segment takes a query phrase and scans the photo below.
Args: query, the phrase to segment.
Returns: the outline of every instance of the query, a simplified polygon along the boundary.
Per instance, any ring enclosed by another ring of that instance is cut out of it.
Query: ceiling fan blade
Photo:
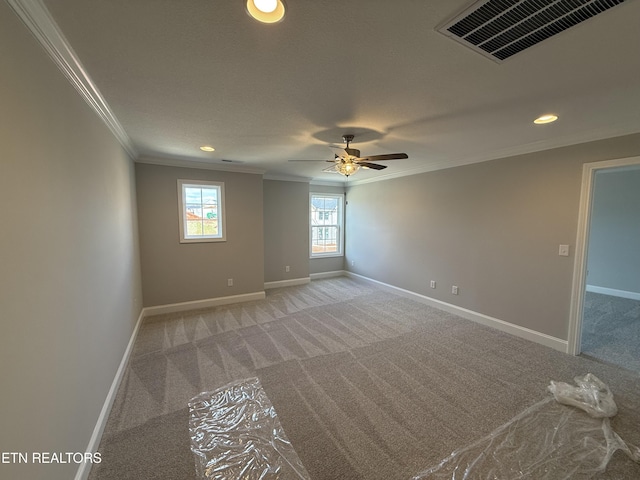
[[[329,147],[334,153],[337,157],[344,158],[349,155],[347,151],[346,151],[344,147],[335,145],[329,145]]]
[[[335,165],[332,165],[332,166],[324,168],[322,171],[322,172],[337,173]]]
[[[408,155],[405,153],[396,153],[392,154],[387,154],[367,156],[359,158],[358,160],[371,161],[381,161],[386,160],[403,159],[407,159]]]
[[[377,170],[381,170],[387,168],[387,166],[385,165],[380,165],[373,163],[357,161],[356,163],[361,166],[363,167],[372,169]]]
[[[351,148],[345,148],[344,150],[349,156],[354,157],[360,157],[360,150]]]

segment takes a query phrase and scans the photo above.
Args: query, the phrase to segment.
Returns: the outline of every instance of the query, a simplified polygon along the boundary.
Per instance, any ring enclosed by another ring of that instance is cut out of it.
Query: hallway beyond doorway
[[[585,296],[582,332],[582,354],[609,363],[615,364],[640,374],[640,300],[635,300],[590,292],[586,292]]]

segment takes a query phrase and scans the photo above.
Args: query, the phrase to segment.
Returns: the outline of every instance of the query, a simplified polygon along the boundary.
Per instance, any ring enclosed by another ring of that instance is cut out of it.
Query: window
[[[310,235],[311,257],[338,256],[343,256],[343,221],[344,196],[341,194],[311,194],[310,201]]]
[[[224,211],[224,184],[220,182],[215,182],[191,180],[178,180],[179,217],[180,229],[180,243],[186,243],[226,241]]]

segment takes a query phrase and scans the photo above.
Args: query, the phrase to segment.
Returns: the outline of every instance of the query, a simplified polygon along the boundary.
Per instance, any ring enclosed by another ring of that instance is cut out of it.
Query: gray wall
[[[311,274],[340,271],[345,269],[345,256],[337,257],[315,258],[309,260],[309,266]],[[345,194],[345,188],[336,186],[316,185],[312,184],[310,187],[310,193],[324,193]],[[346,247],[346,240],[349,227],[345,223],[345,249]],[[307,230],[309,227],[309,214],[307,211]],[[348,210],[348,206],[345,206],[345,217]],[[309,252],[307,252],[307,257],[309,257]]]
[[[265,282],[270,282],[309,277],[309,183],[271,180],[264,180],[263,186],[264,196],[264,272]],[[290,272],[284,271],[288,264]]]
[[[587,283],[591,285],[629,292],[640,293],[640,168],[611,171],[597,171],[595,177],[588,251],[588,272]]]
[[[137,163],[136,174],[144,306],[155,306],[264,291],[263,202],[263,181],[261,175],[198,169],[170,167]],[[223,181],[225,186],[227,241],[221,242],[180,244],[179,237],[177,179]],[[235,285],[228,287],[226,281],[232,277]]]
[[[582,169],[582,163],[640,155],[640,135],[622,137],[373,183],[353,186],[348,191],[346,264],[349,270],[368,277],[562,339],[567,339],[569,311]],[[558,257],[558,244],[571,244],[571,257]],[[459,285],[459,296],[451,295],[451,285]],[[436,290],[429,288],[429,280],[437,281]]]
[[[4,1],[0,3],[0,106],[0,205],[3,223],[0,232],[0,317],[1,321],[0,374],[3,389],[0,398],[0,452],[80,452],[84,453],[141,309],[141,300],[133,167],[130,159],[105,126],[71,86]],[[78,467],[74,464],[54,465],[0,465],[0,478],[66,480],[73,478]]]

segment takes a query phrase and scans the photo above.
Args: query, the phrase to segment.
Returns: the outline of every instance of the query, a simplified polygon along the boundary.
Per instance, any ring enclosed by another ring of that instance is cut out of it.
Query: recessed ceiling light
[[[200,150],[207,152],[211,152],[215,151],[215,148],[211,146],[205,145],[200,147],[199,146]]]
[[[559,118],[555,115],[551,114],[547,114],[541,116],[534,120],[535,125],[536,124],[545,124],[553,122],[557,120]]]
[[[253,2],[256,7],[259,10],[264,13],[271,13],[277,8],[278,2],[277,0],[253,0]]]
[[[282,20],[285,14],[284,0],[246,0],[246,10],[253,18],[263,23],[276,23]]]

